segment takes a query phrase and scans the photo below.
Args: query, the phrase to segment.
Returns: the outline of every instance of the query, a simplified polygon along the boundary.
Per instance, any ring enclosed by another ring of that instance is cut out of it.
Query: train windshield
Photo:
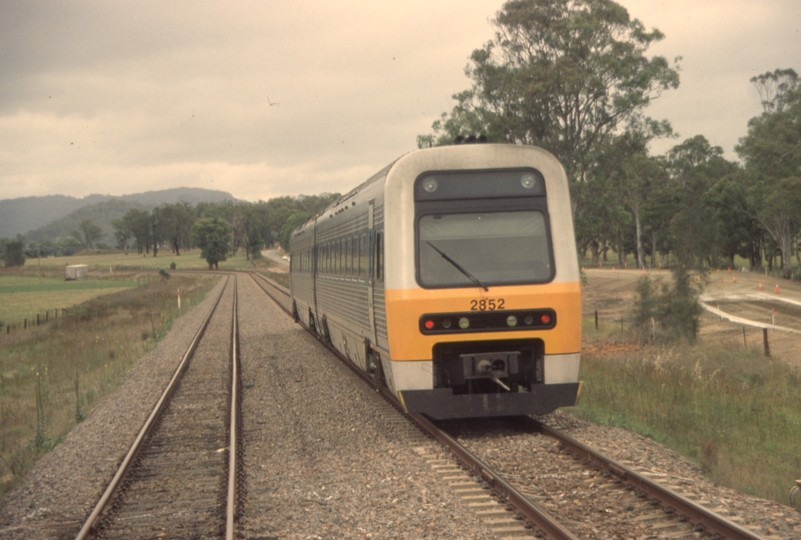
[[[461,286],[476,285],[480,286],[504,284],[546,282],[552,278],[551,259],[544,215],[538,211],[514,211],[506,212],[423,215],[419,221],[418,249],[419,277],[421,285],[431,287]]]

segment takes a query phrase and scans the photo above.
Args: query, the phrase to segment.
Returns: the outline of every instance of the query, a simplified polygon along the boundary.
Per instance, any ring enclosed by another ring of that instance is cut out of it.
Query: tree
[[[418,138],[419,146],[451,144],[456,136],[484,132],[490,141],[539,145],[550,151],[563,163],[572,182],[583,182],[598,150],[608,136],[630,121],[664,90],[678,87],[679,73],[662,57],[646,58],[644,54],[650,44],[664,37],[657,29],[646,31],[641,22],[630,18],[626,9],[611,0],[511,0],[505,3],[493,22],[496,30],[495,38],[473,53],[465,72],[473,81],[472,88],[453,96],[459,102],[449,115],[445,114],[433,124],[434,134]]]
[[[284,250],[289,251],[290,247],[291,233],[298,227],[308,220],[312,216],[307,212],[301,211],[294,213],[287,218],[281,230],[280,237],[280,243]]]
[[[165,204],[158,208],[158,213],[163,239],[169,243],[171,248],[175,255],[179,256],[181,248],[188,249],[191,238],[191,231],[195,218],[194,212],[188,203]]]
[[[748,181],[741,168],[731,163],[732,172],[717,180],[704,195],[704,205],[711,209],[719,226],[718,231],[718,246],[724,256],[728,261],[729,268],[735,266],[735,254],[747,258],[751,269],[756,269],[762,267],[762,260],[761,251],[765,232],[755,217],[756,213],[750,206],[747,194],[748,188]]]
[[[114,235],[117,242],[117,247],[126,251],[127,255],[128,244],[132,236],[131,231],[126,228],[124,218],[118,218],[111,221],[114,229]]]
[[[84,248],[88,249],[92,249],[93,245],[102,237],[102,229],[90,219],[85,219],[80,222],[79,226],[79,230],[73,230],[70,234],[81,243]]]
[[[127,239],[133,237],[136,241],[138,253],[149,253],[152,238],[151,227],[151,220],[150,215],[146,211],[138,209],[131,209],[121,218],[112,222],[115,229],[115,236],[119,242],[123,238]]]
[[[793,238],[798,232],[801,225],[801,203],[799,199],[798,187],[801,180],[801,87],[797,74],[792,70],[775,70],[750,79],[760,93],[763,105],[763,113],[749,121],[747,134],[735,149],[745,163],[745,173],[749,179],[748,197],[756,218],[775,241],[781,252],[784,278],[791,278]]]
[[[205,259],[209,265],[209,269],[213,268],[218,269],[218,263],[227,259],[231,244],[232,226],[227,220],[215,217],[213,218],[204,218],[197,221],[192,228],[192,238],[193,244],[201,248],[201,257]]]
[[[674,204],[669,228],[672,242],[671,247],[676,254],[681,264],[699,269],[707,264],[717,267],[717,259],[721,253],[722,238],[721,225],[707,195],[714,184],[720,179],[736,170],[736,166],[723,158],[723,149],[718,146],[712,146],[704,136],[698,134],[673,147],[666,155],[665,162],[670,178],[669,188]]]
[[[24,243],[22,237],[18,235],[16,240],[8,241],[5,246],[4,257],[5,267],[16,267],[25,265]]]

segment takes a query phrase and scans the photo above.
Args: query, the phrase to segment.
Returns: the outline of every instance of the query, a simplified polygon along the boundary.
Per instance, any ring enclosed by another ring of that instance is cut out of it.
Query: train
[[[547,414],[560,407],[575,405],[580,389],[581,285],[567,176],[560,162],[550,152],[534,146],[505,144],[461,144],[416,150],[403,155],[297,228],[290,236],[290,281],[292,314],[297,322],[326,342],[380,385],[390,389],[407,413],[423,414],[434,420]]]

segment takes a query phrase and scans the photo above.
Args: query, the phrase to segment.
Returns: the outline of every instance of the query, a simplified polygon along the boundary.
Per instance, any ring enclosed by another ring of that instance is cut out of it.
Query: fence
[[[57,319],[60,311],[62,318],[67,312],[67,308],[56,308],[52,310],[45,310],[43,317],[41,313],[36,313],[35,320],[32,316],[31,319],[26,318],[21,322],[6,324],[6,334],[10,334],[12,330],[26,329],[40,326],[42,324],[49,323],[51,311],[53,314],[53,319]]]
[[[751,337],[751,343],[753,343],[753,333],[761,334],[763,354],[767,357],[771,357],[768,327],[763,327],[741,326],[743,348],[747,349],[749,342],[747,328],[753,331]],[[722,340],[731,342],[734,346],[739,339],[740,331],[735,328],[729,329],[717,332],[718,339],[723,338]],[[631,317],[617,316],[617,317],[606,319],[609,323],[620,326],[621,335],[625,335],[625,323],[629,323],[633,320]],[[595,332],[599,331],[599,311],[594,309],[594,322]]]

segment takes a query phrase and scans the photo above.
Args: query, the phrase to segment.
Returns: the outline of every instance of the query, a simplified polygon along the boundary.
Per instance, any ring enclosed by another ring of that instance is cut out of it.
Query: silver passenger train
[[[575,403],[578,394],[581,330],[581,292],[567,179],[560,163],[544,149],[521,145],[470,144],[419,150],[402,156],[298,228],[291,236],[291,291],[295,319],[332,345],[345,357],[393,391],[408,412],[425,414],[434,419],[541,414]]]

